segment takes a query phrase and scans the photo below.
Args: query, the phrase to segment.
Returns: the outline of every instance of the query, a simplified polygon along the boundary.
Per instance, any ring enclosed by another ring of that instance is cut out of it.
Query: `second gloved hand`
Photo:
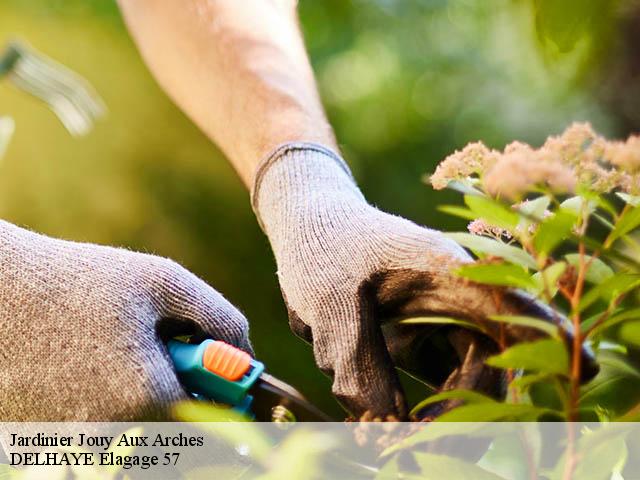
[[[248,325],[244,316],[205,282],[170,260],[126,250],[51,239],[0,221],[0,421],[125,421],[146,418],[158,418],[171,403],[187,397],[176,375],[161,338],[184,334],[197,334],[223,340],[250,352]]]
[[[334,378],[333,393],[356,416],[405,418],[407,410],[392,358],[397,361],[406,351],[393,351],[394,338],[385,338],[381,324],[390,318],[426,315],[441,315],[466,319],[480,324],[497,339],[499,326],[486,318],[498,312],[493,289],[481,285],[465,284],[450,273],[454,265],[472,260],[464,250],[439,232],[419,226],[405,219],[385,213],[369,205],[356,185],[344,161],[331,151],[314,144],[288,144],[275,151],[258,169],[252,196],[254,209],[270,241],[277,260],[279,281],[289,311],[290,323],[294,332],[313,343],[314,354],[319,367]],[[509,292],[501,304],[502,313],[519,313],[539,316],[550,321],[558,321],[555,315],[522,292]],[[540,331],[507,324],[504,331],[506,344],[540,338]],[[444,359],[432,354],[431,365],[418,365],[419,370],[440,369]],[[465,355],[460,346],[464,341],[454,335],[452,340],[461,357]],[[400,349],[411,349],[411,343],[402,339]],[[449,381],[470,387],[454,375]]]

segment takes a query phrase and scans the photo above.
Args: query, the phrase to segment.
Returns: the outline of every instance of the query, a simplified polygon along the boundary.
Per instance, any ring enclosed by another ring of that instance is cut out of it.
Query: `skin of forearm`
[[[173,100],[227,156],[247,187],[252,184],[257,165],[264,156],[280,144],[293,141],[307,141],[320,143],[336,149],[336,141],[323,109],[298,24],[294,2],[269,0],[118,0],[129,29],[145,61],[161,86]]]

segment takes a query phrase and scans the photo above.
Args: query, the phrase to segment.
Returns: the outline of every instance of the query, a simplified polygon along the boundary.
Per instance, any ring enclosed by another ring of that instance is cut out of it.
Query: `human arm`
[[[233,165],[247,187],[251,187],[259,161],[281,143],[294,141],[315,142],[337,150],[335,137],[324,112],[298,24],[295,3],[290,0],[217,0],[207,1],[119,0],[120,6],[130,31],[145,61],[164,90],[204,133],[219,146]]]
[[[402,357],[395,333],[386,328],[394,318],[424,315],[438,315],[466,319],[493,329],[493,340],[499,341],[499,329],[486,318],[495,313],[530,313],[555,321],[555,316],[525,295],[462,283],[451,274],[452,266],[471,261],[470,255],[440,233],[381,211],[367,203],[340,154],[321,105],[298,25],[293,2],[223,0],[178,2],[144,0],[120,0],[125,17],[143,55],[161,85],[193,121],[221,147],[250,190],[255,213],[271,243],[278,266],[278,277],[289,312],[290,325],[297,334],[312,342],[317,365],[334,378],[333,392],[355,416],[406,418],[406,407],[392,359]],[[541,333],[507,325],[504,344],[540,338]],[[432,355],[417,369],[432,370],[442,359]],[[496,294],[504,295],[503,301],[496,301]]]

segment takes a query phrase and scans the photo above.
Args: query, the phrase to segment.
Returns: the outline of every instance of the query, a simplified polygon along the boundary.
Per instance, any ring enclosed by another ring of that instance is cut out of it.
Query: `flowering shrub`
[[[447,157],[429,179],[435,189],[451,188],[463,194],[466,207],[442,206],[443,211],[470,220],[467,233],[447,234],[477,256],[479,262],[456,269],[456,274],[474,282],[526,290],[558,312],[566,312],[574,333],[572,349],[562,339],[562,331],[538,319],[520,316],[501,316],[495,320],[504,323],[515,323],[545,330],[549,339],[514,346],[489,359],[487,364],[507,370],[510,381],[508,400],[500,403],[481,395],[458,392],[440,393],[436,398],[458,398],[464,401],[463,405],[444,415],[442,420],[465,420],[472,411],[472,420],[531,420],[535,419],[596,420],[640,420],[640,310],[638,288],[640,284],[640,244],[636,235],[640,222],[640,137],[632,136],[626,142],[609,141],[595,133],[589,124],[575,123],[559,136],[549,138],[539,149],[516,141],[501,152],[489,149],[481,143],[473,143]],[[581,385],[581,349],[584,345],[592,348],[601,367],[601,373],[587,385]]]

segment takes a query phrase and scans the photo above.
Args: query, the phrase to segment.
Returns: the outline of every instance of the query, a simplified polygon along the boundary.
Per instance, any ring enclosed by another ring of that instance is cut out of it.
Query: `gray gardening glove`
[[[405,418],[406,407],[392,359],[403,369],[417,370],[423,377],[427,370],[441,368],[439,357],[417,359],[412,354],[416,344],[405,333],[388,328],[384,334],[380,324],[392,318],[422,315],[443,315],[466,319],[481,324],[496,339],[500,338],[499,326],[486,318],[498,312],[494,289],[463,282],[450,274],[453,264],[472,261],[470,256],[459,246],[436,231],[421,227],[405,219],[385,213],[369,205],[356,185],[344,161],[333,152],[314,144],[288,144],[279,148],[262,163],[257,172],[252,197],[254,209],[271,243],[277,262],[280,285],[288,307],[291,327],[295,333],[313,343],[314,354],[319,368],[334,378],[333,393],[355,416]],[[532,314],[555,322],[553,314],[520,292],[508,292],[501,301],[500,312]],[[503,331],[506,344],[538,338],[543,334],[536,330],[510,325]],[[417,334],[425,329],[417,328],[408,334]],[[470,384],[453,378],[454,383]]]
[[[0,221],[0,421],[83,421],[114,420],[121,421],[162,416],[163,408],[185,396],[160,337],[169,337],[180,334],[197,334],[225,341],[250,352],[246,318],[210,286],[172,261],[159,257],[118,249],[51,239]]]

